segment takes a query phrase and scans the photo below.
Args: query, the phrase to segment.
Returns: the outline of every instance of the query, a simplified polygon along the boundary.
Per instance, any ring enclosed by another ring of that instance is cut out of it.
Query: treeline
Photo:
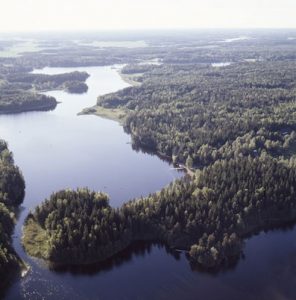
[[[19,89],[18,87],[16,90],[14,86],[9,85],[3,87],[0,92],[0,114],[11,113],[15,113],[29,111],[36,111],[51,110],[55,108],[57,104],[57,100],[53,97],[26,90]]]
[[[126,203],[119,209],[110,208],[106,194],[91,192],[87,189],[61,191],[53,194],[50,199],[39,205],[27,219],[24,232],[24,246],[29,253],[40,256],[56,263],[75,264],[87,263],[102,260],[118,252],[134,241],[143,240],[151,240],[164,242],[171,247],[189,250],[190,260],[206,268],[213,268],[238,258],[242,252],[243,238],[259,230],[270,228],[296,219],[296,159],[280,160],[272,158],[265,153],[256,158],[248,157],[217,161],[212,165],[196,172],[194,178],[186,177],[171,184],[159,192],[144,198]],[[47,245],[46,251],[40,252],[40,242]]]
[[[77,71],[63,74],[51,75],[29,73],[30,68],[23,67],[18,65],[14,66],[0,66],[0,114],[7,113],[15,113],[29,111],[45,111],[54,109],[58,103],[55,98],[38,93],[37,91],[42,91],[58,89],[64,90],[70,93],[84,93],[89,89],[85,82],[85,81],[90,75],[85,72],[79,72]]]
[[[0,140],[0,287],[4,286],[19,269],[23,264],[13,249],[11,243],[11,237],[14,227],[14,211],[23,201],[25,189],[25,183],[22,175],[19,169],[14,164],[12,153],[8,150],[7,145],[3,140]]]
[[[29,214],[25,223],[23,241],[25,247],[29,254],[47,259],[56,263],[67,264],[81,264],[94,262],[103,260],[113,255],[122,249],[128,246],[131,241],[131,228],[126,223],[124,217],[117,211],[110,207],[107,195],[100,193],[91,192],[87,189],[78,189],[77,191],[65,190],[52,194],[50,198],[36,208],[33,214]]]
[[[62,74],[50,75],[44,74],[22,73],[14,73],[6,76],[6,80],[11,83],[15,83],[30,84],[32,88],[34,88],[37,90],[42,90],[65,89],[69,89],[69,91],[74,93],[76,92],[80,93],[86,91],[87,87],[84,81],[90,76],[85,72],[81,72],[75,71],[71,72]]]
[[[143,74],[147,72],[155,69],[156,67],[157,69],[157,65],[151,64],[145,64],[145,62],[142,63],[144,64],[130,64],[125,66],[121,69],[121,73],[124,74],[130,74],[128,75],[135,74]]]
[[[63,84],[63,89],[64,89],[69,93],[79,94],[87,92],[88,88],[88,85],[87,87],[86,83],[76,80],[74,81],[68,81]]]
[[[30,68],[41,68],[46,66],[57,67],[104,66],[118,64],[135,64],[139,62],[148,61],[158,59],[162,60],[165,64],[207,64],[223,62],[240,62],[246,59],[275,61],[284,60],[295,60],[295,41],[287,39],[289,34],[293,37],[294,33],[282,32],[275,33],[265,32],[249,32],[245,34],[251,39],[228,43],[224,41],[230,38],[237,37],[238,32],[225,32],[209,33],[205,34],[199,31],[190,33],[186,32],[179,35],[165,36],[146,36],[149,47],[133,48],[117,47],[101,48],[89,42],[97,39],[97,37],[93,37],[80,44],[66,38],[62,41],[37,41],[43,50],[36,52],[28,52],[16,58],[0,58],[0,62],[7,65],[11,64],[15,67]],[[138,39],[144,39],[141,35]],[[85,38],[81,36],[81,41]]]

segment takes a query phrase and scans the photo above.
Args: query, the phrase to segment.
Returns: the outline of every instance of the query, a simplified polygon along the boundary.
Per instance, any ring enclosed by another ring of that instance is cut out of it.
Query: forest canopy
[[[92,192],[87,189],[67,190],[52,194],[50,198],[37,207],[33,213],[26,220],[23,243],[29,254],[47,259],[54,263],[71,264],[89,263],[103,260],[126,248],[132,241],[151,240],[164,242],[173,248],[190,249],[190,259],[206,268],[218,266],[240,256],[244,237],[251,233],[295,220],[296,216],[296,159],[278,161],[266,155],[262,155],[256,158],[246,157],[227,160],[219,160],[212,165],[196,172],[194,178],[186,177],[171,184],[159,192],[138,200],[130,201],[118,209],[110,208],[106,194]]]
[[[13,155],[9,150],[5,141],[0,140],[0,280],[0,288],[9,281],[12,275],[16,273],[24,265],[13,249],[11,243],[11,238],[14,228],[14,214],[15,210],[23,201],[25,190],[25,183],[22,175],[19,169],[14,164]]]
[[[30,111],[43,111],[52,110],[57,106],[57,102],[55,98],[39,93],[41,92],[51,90],[64,90],[70,93],[84,93],[89,89],[85,82],[85,80],[90,76],[85,72],[78,72],[78,71],[62,74],[53,75],[39,74],[35,74],[27,72],[29,69],[23,68],[0,67],[0,114],[9,113],[16,113]]]

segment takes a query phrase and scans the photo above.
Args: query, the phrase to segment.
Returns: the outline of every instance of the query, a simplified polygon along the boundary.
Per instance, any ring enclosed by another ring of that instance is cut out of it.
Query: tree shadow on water
[[[181,259],[181,254],[177,251],[171,249],[164,244],[157,242],[152,242],[138,241],[133,243],[122,251],[108,259],[104,261],[96,263],[84,265],[58,265],[50,264],[49,266],[50,270],[59,273],[70,273],[77,276],[82,275],[90,275],[90,276],[109,271],[122,266],[131,262],[135,258],[143,258],[146,256],[151,254],[153,248],[157,247],[166,251],[166,253],[172,256],[177,260]]]

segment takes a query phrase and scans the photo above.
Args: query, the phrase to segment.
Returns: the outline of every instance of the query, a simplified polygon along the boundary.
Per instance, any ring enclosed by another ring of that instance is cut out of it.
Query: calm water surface
[[[296,299],[296,235],[293,229],[263,233],[248,240],[245,249],[245,258],[230,270],[212,274],[192,270],[184,253],[172,253],[160,245],[137,244],[105,263],[81,269],[70,269],[50,270],[42,262],[27,256],[22,249],[20,242],[22,223],[28,212],[54,191],[64,188],[88,187],[92,189],[105,191],[110,195],[111,205],[118,206],[129,199],[154,192],[182,175],[173,170],[170,165],[156,157],[133,151],[130,144],[130,138],[116,122],[93,116],[76,116],[83,108],[94,105],[97,96],[118,90],[127,86],[121,79],[115,69],[110,67],[92,67],[88,68],[47,68],[35,71],[50,74],[64,73],[75,70],[87,71],[91,75],[87,81],[89,88],[88,93],[81,95],[72,95],[59,91],[47,92],[61,102],[53,112],[34,112],[0,117],[0,136],[8,141],[16,162],[23,171],[27,186],[26,195],[16,228],[14,239],[14,246],[19,254],[32,268],[29,274],[23,279],[18,280],[2,295],[6,299],[169,299]]]

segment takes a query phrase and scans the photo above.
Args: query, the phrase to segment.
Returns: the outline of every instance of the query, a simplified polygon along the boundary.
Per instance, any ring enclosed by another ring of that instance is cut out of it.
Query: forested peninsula
[[[24,179],[18,167],[15,166],[12,154],[9,150],[5,141],[0,140],[0,287],[2,287],[8,283],[14,275],[20,272],[21,269],[26,267],[15,252],[12,246],[11,236],[14,230],[15,214],[17,209],[23,200],[25,192],[25,184]]]
[[[0,69],[0,114],[11,113],[17,113],[29,111],[42,111],[53,110],[57,105],[57,100],[53,97],[42,94],[40,92],[51,90],[64,90],[70,93],[83,93],[87,92],[88,88],[85,82],[89,75],[85,72],[72,72],[63,74],[51,75],[29,73],[29,68],[1,66]]]
[[[133,241],[151,240],[164,242],[171,247],[189,250],[190,260],[206,268],[211,268],[226,264],[239,257],[242,252],[243,240],[246,236],[260,230],[295,221],[296,217],[296,163],[295,159],[277,161],[265,154],[256,158],[244,157],[216,162],[212,165],[196,172],[194,179],[188,176],[171,184],[159,192],[144,198],[128,202],[118,209],[110,208],[106,194],[92,192],[87,189],[80,189],[76,191],[67,190],[54,193],[50,198],[40,205],[28,217],[25,225],[23,243],[29,254],[40,257],[59,264],[84,264],[103,260],[126,248]]]

